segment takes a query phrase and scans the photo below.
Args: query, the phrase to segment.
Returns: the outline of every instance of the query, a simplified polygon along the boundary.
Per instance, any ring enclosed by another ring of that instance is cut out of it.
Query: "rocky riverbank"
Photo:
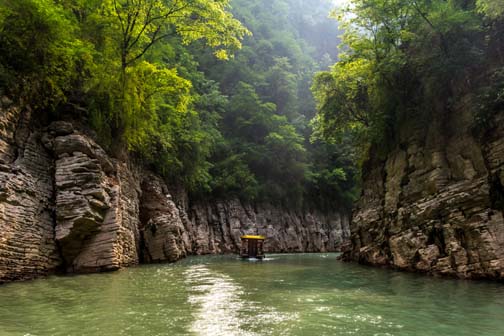
[[[230,253],[238,251],[240,234],[249,233],[264,234],[269,238],[265,249],[269,252],[305,252],[336,251],[349,234],[348,216],[337,211],[330,213],[286,209],[269,205],[242,204],[239,200],[217,200],[202,202],[191,202],[183,192],[174,198],[165,182],[159,177],[140,166],[112,158],[90,137],[67,122],[54,122],[44,127],[34,126],[30,107],[20,107],[3,97],[0,113],[0,282],[22,280],[57,272],[73,273],[110,271],[140,263],[174,261],[192,254]]]
[[[364,168],[363,194],[355,210],[351,227],[351,245],[344,258],[366,264],[386,266],[412,271],[466,278],[504,279],[504,113],[497,114],[491,128],[476,136],[473,130],[474,115],[469,101],[463,101],[450,111],[435,111],[429,127],[422,127],[422,122],[413,118],[403,128],[399,145],[382,161],[374,154]]]

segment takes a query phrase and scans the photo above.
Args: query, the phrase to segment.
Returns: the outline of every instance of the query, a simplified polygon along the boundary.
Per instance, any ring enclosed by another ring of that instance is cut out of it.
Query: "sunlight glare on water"
[[[283,335],[305,336],[338,335],[388,335],[407,336],[430,335],[443,336],[504,335],[504,286],[500,283],[476,282],[434,278],[338,262],[335,254],[300,254],[296,255],[273,255],[261,262],[243,261],[233,256],[192,257],[174,264],[151,265],[132,268],[113,273],[49,278],[0,286],[0,336],[29,335],[200,335],[240,336]]]
[[[192,305],[197,308],[193,314],[194,321],[191,327],[191,331],[198,335],[247,336],[255,336],[261,334],[251,331],[244,330],[241,326],[251,325],[255,323],[260,324],[264,321],[278,323],[287,321],[295,318],[295,314],[290,317],[286,314],[281,314],[275,311],[274,307],[260,307],[255,301],[244,301],[242,298],[245,293],[242,287],[238,285],[227,275],[209,270],[208,267],[201,265],[190,266],[185,273],[187,283],[191,288],[188,302]],[[239,316],[248,311],[251,313],[244,316]]]
[[[187,278],[186,283],[191,286],[191,290],[188,301],[191,305],[195,306],[194,321],[190,330],[199,335],[255,335],[254,333],[246,332],[239,327],[241,323],[237,312],[243,308],[243,302],[239,299],[243,292],[239,285],[234,284],[231,278],[223,274],[213,273],[205,266],[201,265],[196,266],[192,266],[184,273]]]

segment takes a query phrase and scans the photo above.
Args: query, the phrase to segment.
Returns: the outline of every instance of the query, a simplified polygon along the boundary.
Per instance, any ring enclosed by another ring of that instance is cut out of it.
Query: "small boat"
[[[265,257],[264,253],[263,248],[265,237],[260,235],[242,235],[241,238],[241,245],[240,254],[241,258],[245,258],[252,259],[250,258],[262,259]]]

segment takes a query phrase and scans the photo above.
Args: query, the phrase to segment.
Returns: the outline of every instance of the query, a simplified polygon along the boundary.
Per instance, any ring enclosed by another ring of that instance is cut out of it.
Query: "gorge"
[[[322,0],[315,6],[292,2],[279,3],[236,1],[238,9],[231,15],[228,4],[213,6],[213,1],[188,2],[187,11],[174,2],[141,1],[132,6],[127,2],[113,1],[79,4],[70,1],[58,3],[48,0],[24,0],[1,5],[0,104],[0,282],[31,279],[42,275],[113,271],[142,263],[173,262],[190,255],[237,253],[241,234],[263,234],[268,237],[266,252],[314,252],[337,251],[349,235],[349,202],[353,179],[348,158],[330,152],[327,144],[309,142],[308,121],[315,108],[309,89],[310,76],[324,63],[329,63],[336,55],[336,48],[325,43],[316,33],[321,30],[337,39],[337,23],[325,17],[332,4]],[[180,25],[189,31],[206,31],[204,36],[183,35],[171,36],[169,32]],[[184,21],[186,17],[219,17],[218,21]],[[116,44],[119,38],[129,39],[132,45]],[[198,46],[199,39],[203,39],[214,49]],[[227,53],[241,48],[245,49],[232,58]],[[18,29],[34,32],[35,41]],[[155,28],[167,36],[157,40]],[[126,23],[125,17],[142,17]],[[167,16],[157,16],[166,10]]]
[[[174,261],[189,255],[237,253],[240,234],[262,234],[268,237],[267,252],[320,252],[344,250],[343,260],[432,274],[464,278],[503,279],[504,254],[503,190],[504,134],[500,92],[501,44],[499,18],[485,31],[469,27],[449,39],[431,27],[430,36],[435,43],[441,35],[446,45],[426,58],[421,52],[398,54],[404,65],[385,66],[395,58],[388,50],[367,50],[367,45],[353,45],[352,38],[367,39],[355,28],[369,14],[358,0],[350,11],[358,16],[341,19],[344,40],[354,53],[340,56],[320,37],[326,30],[336,37],[340,29],[324,16],[333,5],[321,0],[315,8],[293,2],[278,4],[236,2],[240,8],[234,14],[254,32],[253,38],[231,15],[226,20],[235,27],[227,32],[235,46],[244,38],[244,50],[224,64],[205,50],[179,49],[189,60],[167,61],[166,56],[149,60],[157,69],[141,68],[148,64],[122,63],[124,72],[132,67],[172,90],[150,95],[154,82],[136,83],[141,74],[112,75],[107,93],[97,83],[107,82],[96,74],[72,73],[74,66],[114,67],[113,63],[86,60],[60,61],[76,51],[56,49],[69,43],[65,35],[46,36],[49,44],[36,45],[23,56],[13,49],[2,51],[4,91],[0,108],[0,178],[1,192],[0,283],[54,273],[82,273],[108,271],[142,263]],[[9,21],[43,4],[27,0],[4,13],[4,44],[22,48]],[[94,53],[114,53],[113,45],[98,42],[84,30],[99,23],[85,20],[79,23],[82,43],[94,43]],[[49,30],[75,26],[63,12],[69,8],[55,6],[53,15],[60,16],[60,23],[38,14]],[[142,12],[144,4],[118,9],[106,15],[120,23],[125,12],[144,16],[148,25],[150,12]],[[47,72],[34,63],[32,68],[20,68],[19,59],[27,66],[45,51],[52,55],[55,69]],[[419,64],[432,64],[458,61],[453,70],[420,70]],[[426,18],[410,14],[408,30],[422,33]],[[480,56],[456,49],[459,40],[472,40]],[[316,74],[310,97],[309,77],[339,56],[337,65]],[[400,42],[383,39],[384,46],[402,53]],[[161,51],[176,47],[178,39],[158,43]],[[30,76],[46,73],[38,86],[29,87]],[[88,14],[106,7],[91,5],[80,9]],[[42,87],[57,83],[63,96]],[[455,71],[463,83],[448,78],[445,71]],[[461,7],[451,8],[469,17],[476,14]],[[26,85],[12,82],[11,75],[25,78]],[[66,66],[64,79],[50,76]],[[177,22],[157,22],[164,30]],[[107,37],[116,27],[95,33]],[[139,29],[137,39],[153,37]],[[303,46],[310,46],[310,54],[298,53]],[[382,17],[372,22],[380,29]],[[117,88],[119,81],[132,81]],[[442,9],[424,7],[433,13]],[[319,114],[313,116],[316,102]],[[485,35],[489,42],[478,42]]]
[[[504,335],[504,101],[504,0],[0,0],[0,336],[29,335],[401,335]],[[266,258],[238,258],[242,235],[264,235]]]
[[[19,108],[4,96],[0,110],[2,138],[0,147],[2,168],[0,176],[1,193],[0,198],[2,236],[0,242],[0,282],[28,279],[57,272],[82,273],[114,270],[144,262],[172,262],[191,254],[237,253],[241,234],[263,234],[268,237],[267,252],[315,252],[336,251],[349,234],[349,217],[345,212],[295,211],[267,205],[253,205],[234,200],[191,203],[183,191],[175,199],[161,178],[137,165],[112,159],[91,138],[75,130],[71,123],[59,121],[39,129],[32,125],[30,108]]]

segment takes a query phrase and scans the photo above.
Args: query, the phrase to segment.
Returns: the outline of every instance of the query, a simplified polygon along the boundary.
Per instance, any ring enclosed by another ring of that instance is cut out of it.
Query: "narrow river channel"
[[[256,335],[299,335],[305,336],[336,335],[504,335],[504,284],[441,279],[338,262],[335,254],[300,254],[296,255],[271,255],[262,262],[242,261],[233,256],[191,257],[174,264],[151,265],[132,268],[113,273],[62,277],[51,277],[34,281],[0,286],[0,335],[217,335],[221,336]]]

